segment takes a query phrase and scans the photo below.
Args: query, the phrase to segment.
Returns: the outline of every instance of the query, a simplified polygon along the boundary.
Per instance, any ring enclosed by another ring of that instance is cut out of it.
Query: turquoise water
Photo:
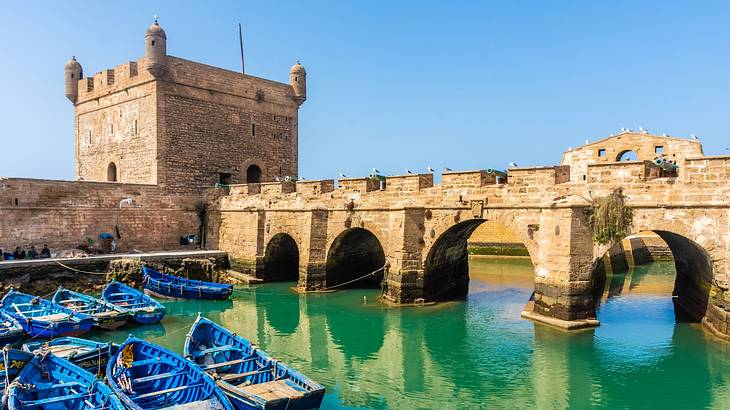
[[[730,346],[709,336],[696,324],[677,322],[671,296],[674,276],[672,263],[654,263],[608,279],[606,294],[598,315],[600,328],[570,334],[520,319],[520,313],[533,289],[530,261],[476,257],[471,260],[469,299],[425,307],[389,308],[377,303],[377,290],[349,290],[325,294],[300,295],[291,290],[292,283],[278,283],[249,288],[237,287],[232,300],[213,302],[184,301],[166,302],[169,314],[159,326],[127,326],[113,332],[93,333],[94,338],[121,341],[130,333],[181,352],[185,336],[198,311],[255,342],[265,350],[328,387],[323,408],[346,408],[437,409],[502,407],[537,408],[730,408]]]

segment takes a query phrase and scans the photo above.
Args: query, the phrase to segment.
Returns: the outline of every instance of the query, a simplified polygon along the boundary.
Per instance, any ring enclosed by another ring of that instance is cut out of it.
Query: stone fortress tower
[[[100,72],[91,77],[84,77],[82,66],[73,58],[65,66],[65,95],[75,106],[76,177],[83,180],[147,184],[156,184],[172,193],[195,193],[219,183],[228,184],[272,181],[279,177],[296,177],[298,173],[298,108],[306,99],[306,71],[298,62],[290,70],[290,84],[280,83],[167,55],[167,35],[156,20],[145,34],[146,51],[144,57]]]

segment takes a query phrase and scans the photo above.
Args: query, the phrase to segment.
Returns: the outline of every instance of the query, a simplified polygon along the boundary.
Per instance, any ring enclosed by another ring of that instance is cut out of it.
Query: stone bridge
[[[529,302],[527,316],[569,328],[597,324],[594,319],[602,278],[597,265],[610,246],[595,244],[586,218],[591,198],[601,197],[620,187],[634,211],[632,233],[651,230],[663,238],[673,252],[677,273],[675,288],[678,303],[716,334],[728,338],[730,247],[730,156],[705,157],[698,141],[628,132],[565,152],[561,165],[544,167],[512,167],[505,179],[485,170],[444,172],[438,185],[431,174],[389,175],[384,182],[369,178],[330,180],[246,184],[229,187],[229,192],[212,203],[209,230],[218,234],[219,249],[229,252],[233,266],[268,281],[298,278],[298,288],[304,292],[337,288],[385,266],[384,274],[369,276],[352,284],[382,286],[384,300],[397,304],[433,302],[465,297],[469,283],[466,240],[483,221],[499,221],[521,238],[529,252],[535,271],[534,303]],[[667,172],[650,160],[659,154],[680,164],[677,171]],[[635,151],[638,160],[620,161],[627,151]]]

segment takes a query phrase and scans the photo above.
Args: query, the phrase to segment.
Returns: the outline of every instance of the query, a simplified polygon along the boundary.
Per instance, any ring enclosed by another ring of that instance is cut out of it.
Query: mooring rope
[[[344,282],[339,284],[328,287],[323,288],[324,291],[333,289],[353,283],[371,276],[373,276],[377,273],[381,271],[383,271],[387,268],[388,264],[386,263],[384,266],[374,271],[362,276],[349,281]]]
[[[85,271],[73,268],[66,265],[62,263],[57,259],[52,259],[52,262],[53,261],[59,265],[67,269],[75,272],[88,274],[97,275],[103,275],[105,276],[110,274],[106,272],[95,272]]]

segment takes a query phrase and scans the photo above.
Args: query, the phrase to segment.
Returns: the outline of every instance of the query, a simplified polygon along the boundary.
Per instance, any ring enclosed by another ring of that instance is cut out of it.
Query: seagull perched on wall
[[[407,174],[412,174],[413,172],[407,168],[405,170],[406,175]]]
[[[347,176],[343,173],[339,173],[339,177],[342,178],[347,178]]]
[[[591,142],[590,141],[586,139],[585,141],[585,145],[587,145]]]
[[[431,173],[434,173],[435,171],[431,166],[427,166],[427,171]]]
[[[275,179],[276,182],[281,182],[281,178],[278,176],[276,176]]]
[[[648,134],[648,130],[647,130],[642,126],[640,126],[639,129],[639,131],[645,134]]]
[[[375,168],[372,168],[372,172],[376,174],[380,174],[380,171]]]
[[[448,167],[444,167],[443,169],[445,172],[452,171],[452,169]]]
[[[691,134],[690,136],[693,140],[697,140],[699,139],[695,134]]]
[[[509,165],[511,167],[517,167],[518,165],[518,164],[514,162],[510,162]]]

